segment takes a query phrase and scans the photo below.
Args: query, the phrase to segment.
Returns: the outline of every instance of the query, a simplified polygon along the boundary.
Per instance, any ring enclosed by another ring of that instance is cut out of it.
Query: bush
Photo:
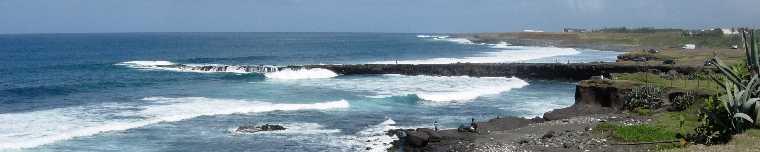
[[[652,110],[661,108],[663,104],[662,96],[664,91],[660,88],[653,85],[645,85],[640,87],[634,88],[623,96],[625,103],[624,107],[628,110],[633,111],[639,109],[650,109]]]
[[[674,109],[672,110],[681,111],[686,109],[693,104],[696,99],[695,93],[694,93],[690,91],[682,95],[675,96],[672,100],[672,105],[670,106]]]
[[[710,60],[711,64],[716,66],[722,73],[722,78],[713,79],[722,86],[723,90],[717,99],[712,97],[707,100],[702,114],[703,120],[703,125],[696,128],[695,134],[688,136],[690,140],[694,142],[710,144],[727,142],[733,134],[740,133],[753,127],[760,126],[760,121],[757,119],[760,118],[760,90],[760,51],[757,46],[753,32],[742,32],[747,59],[746,66],[739,65],[731,66],[722,63],[719,58],[714,57]]]

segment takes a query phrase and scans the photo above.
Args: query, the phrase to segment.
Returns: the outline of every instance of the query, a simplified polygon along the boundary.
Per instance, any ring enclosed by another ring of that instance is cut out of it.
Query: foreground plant
[[[709,61],[718,68],[724,78],[713,78],[723,89],[718,98],[717,102],[711,98],[706,102],[704,116],[705,118],[704,123],[706,124],[696,128],[697,135],[692,136],[697,142],[712,143],[726,142],[730,135],[742,132],[750,128],[760,126],[760,121],[756,120],[760,117],[760,104],[758,104],[760,93],[760,81],[758,77],[760,70],[760,61],[757,44],[753,31],[746,31],[742,33],[746,56],[746,66],[732,66],[722,63],[718,57],[714,57]],[[744,74],[747,70],[749,75]]]

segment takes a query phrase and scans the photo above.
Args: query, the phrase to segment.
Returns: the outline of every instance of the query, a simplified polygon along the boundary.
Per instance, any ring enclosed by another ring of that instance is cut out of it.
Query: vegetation
[[[671,98],[672,105],[672,109],[670,110],[678,111],[685,110],[693,104],[696,99],[697,101],[695,93],[692,91],[687,91],[685,94],[676,96],[672,99]]]
[[[706,100],[703,114],[703,124],[695,129],[695,134],[689,136],[691,141],[710,144],[727,142],[733,134],[740,133],[751,128],[760,126],[760,121],[756,121],[760,116],[760,105],[758,102],[760,99],[760,84],[759,80],[760,70],[760,55],[755,38],[754,32],[742,32],[746,55],[746,66],[729,66],[723,63],[718,57],[714,57],[711,61],[722,73],[724,77],[715,79],[716,82],[722,86],[722,91],[719,97]],[[740,68],[746,68],[747,75],[743,74],[744,70]]]
[[[634,88],[623,96],[625,103],[624,107],[629,110],[634,111],[641,111],[645,109],[651,110],[658,109],[664,104],[663,100],[661,98],[663,95],[664,91],[660,88],[653,85],[646,85]]]
[[[720,86],[712,80],[710,78],[711,73],[706,73],[696,74],[693,76],[682,76],[678,77],[670,76],[664,76],[657,74],[641,72],[639,73],[622,73],[614,74],[614,79],[619,80],[625,80],[632,81],[640,83],[652,85],[663,88],[668,89],[672,89],[688,91],[698,91],[717,92],[720,90]]]
[[[596,32],[603,32],[622,33],[647,33],[666,32],[683,32],[685,31],[681,29],[665,28],[659,29],[661,28],[647,27],[637,28],[617,27],[614,27],[610,28],[605,28],[593,30],[591,31]]]
[[[652,142],[669,141],[676,140],[676,132],[669,131],[660,129],[654,126],[646,124],[628,125],[608,123],[600,123],[594,128],[599,131],[611,133],[611,135],[614,139],[627,142]]]

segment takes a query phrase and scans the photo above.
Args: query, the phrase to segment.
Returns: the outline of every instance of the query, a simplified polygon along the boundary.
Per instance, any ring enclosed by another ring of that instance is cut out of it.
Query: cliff
[[[556,120],[569,118],[577,116],[596,114],[610,113],[619,111],[623,109],[625,103],[623,98],[623,94],[633,88],[639,85],[638,83],[624,80],[585,80],[579,82],[576,86],[575,99],[575,103],[570,107],[555,110],[545,113],[543,117],[546,120]]]

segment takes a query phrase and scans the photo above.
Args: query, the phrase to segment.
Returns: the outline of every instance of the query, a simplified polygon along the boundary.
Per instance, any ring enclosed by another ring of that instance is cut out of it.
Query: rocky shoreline
[[[609,85],[606,80],[584,80],[577,85],[575,102],[572,106],[547,112],[543,116],[530,119],[514,117],[503,117],[475,123],[478,128],[476,132],[454,129],[435,131],[429,128],[391,130],[387,134],[398,136],[399,140],[393,141],[393,147],[388,151],[405,151],[409,152],[428,151],[433,152],[456,151],[553,151],[561,152],[568,151],[646,151],[650,145],[631,145],[619,144],[613,141],[608,137],[598,134],[594,134],[594,127],[598,124],[603,122],[626,124],[639,124],[652,121],[649,117],[624,114],[622,104],[618,96],[628,87]]]

